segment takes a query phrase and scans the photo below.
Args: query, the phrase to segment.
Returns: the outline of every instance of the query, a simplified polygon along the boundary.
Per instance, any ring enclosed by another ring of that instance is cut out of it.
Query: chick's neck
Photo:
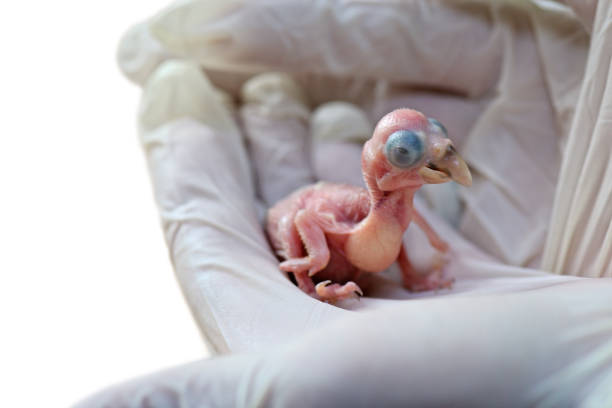
[[[370,202],[370,210],[363,222],[371,222],[373,221],[398,224],[402,230],[406,229],[411,221],[414,195],[419,187],[409,187],[387,192],[381,190],[378,186],[375,177],[364,172],[364,180],[368,191]]]

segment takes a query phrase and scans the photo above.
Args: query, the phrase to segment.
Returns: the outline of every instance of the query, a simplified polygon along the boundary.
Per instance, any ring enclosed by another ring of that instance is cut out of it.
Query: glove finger
[[[117,59],[119,67],[125,76],[130,80],[142,86],[159,65],[164,61],[174,57],[151,33],[147,23],[138,23],[128,29],[124,34],[120,40],[117,51]]]
[[[160,13],[150,21],[150,30],[169,52],[198,61],[207,68],[253,73],[269,71],[283,71],[295,74],[316,74],[335,77],[374,78],[397,82],[448,89],[470,95],[480,95],[494,84],[498,75],[501,55],[499,37],[493,27],[493,15],[489,5],[465,4],[423,1],[401,2],[319,2],[215,1],[190,0],[178,2]]]
[[[140,118],[142,140],[148,161],[157,203],[160,211],[166,240],[177,277],[198,324],[213,351],[250,350],[282,342],[340,313],[339,309],[313,299],[299,291],[278,269],[278,263],[268,246],[254,208],[254,192],[248,159],[237,127],[232,116],[200,69],[194,64],[182,61],[167,61],[160,66],[148,81],[143,95]]]
[[[117,51],[117,61],[120,69],[127,78],[140,86],[144,85],[153,72],[165,61],[179,57],[166,48],[150,31],[149,22],[145,21],[135,24],[126,31],[120,40]],[[251,75],[238,72],[232,72],[220,70],[207,69],[206,73],[212,83],[235,97],[239,94],[240,87]]]
[[[612,288],[610,282],[575,280],[561,285],[502,296],[419,300],[397,303],[393,306],[351,316],[281,347],[256,354],[234,355],[192,363],[113,387],[83,401],[75,408],[116,407],[225,406],[308,406],[327,407],[350,406],[490,406],[490,400],[500,407],[533,406],[609,406],[612,381],[612,327],[610,299]]]
[[[242,98],[243,104],[240,110],[240,117],[248,144],[250,156],[257,175],[258,193],[266,205],[270,206],[300,187],[313,183],[314,179],[310,164],[310,140],[308,128],[308,119],[310,115],[305,98],[298,85],[288,75],[280,73],[268,73],[251,78],[242,88]]]
[[[110,407],[133,408],[164,408],[184,406],[203,407],[235,407],[240,406],[240,395],[237,391],[242,374],[250,371],[252,366],[258,360],[252,356],[234,355],[221,358],[215,358],[191,363],[165,370],[104,389],[76,404],[73,408],[97,408]]]
[[[537,290],[502,296],[486,296],[405,302],[345,319],[324,331],[316,332],[267,360],[266,375],[255,377],[252,388],[271,397],[272,406],[460,406],[489,406],[493,400],[496,406],[583,406],[587,400],[594,402],[610,401],[609,388],[612,384],[612,324],[609,298],[612,293],[612,283],[581,280]],[[323,370],[313,367],[323,365]]]

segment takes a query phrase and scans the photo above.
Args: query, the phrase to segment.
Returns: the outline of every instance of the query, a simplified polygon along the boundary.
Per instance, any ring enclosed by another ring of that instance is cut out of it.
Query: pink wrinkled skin
[[[402,243],[402,236],[412,220],[426,233],[431,245],[443,253],[449,248],[413,207],[413,195],[425,183],[440,183],[453,180],[468,186],[472,181],[468,168],[455,150],[444,129],[418,111],[407,109],[399,109],[388,114],[380,120],[371,139],[364,145],[362,156],[362,172],[367,189],[349,185],[321,182],[298,190],[269,209],[266,229],[273,249],[282,260],[280,270],[293,273],[300,289],[314,297],[326,301],[334,301],[355,296],[363,296],[363,292],[354,281],[360,274],[381,272],[397,261],[402,272],[404,286],[410,290],[428,290],[450,287],[452,279],[443,278],[439,270],[424,276],[414,271]],[[414,131],[423,140],[424,151],[417,163],[408,168],[395,167],[385,155],[385,144],[391,135],[402,130]]]

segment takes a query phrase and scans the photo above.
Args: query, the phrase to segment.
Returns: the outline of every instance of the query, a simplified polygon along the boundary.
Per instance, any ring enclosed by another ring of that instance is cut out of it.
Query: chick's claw
[[[363,296],[363,292],[356,283],[350,281],[343,285],[333,283],[329,280],[326,280],[317,284],[315,288],[317,294],[320,299],[326,301],[335,301],[355,297],[359,297]]]
[[[296,273],[308,272],[308,276],[312,276],[318,272],[323,267],[316,265],[310,257],[304,257],[302,258],[296,258],[287,260],[280,263],[279,267],[282,271]]]

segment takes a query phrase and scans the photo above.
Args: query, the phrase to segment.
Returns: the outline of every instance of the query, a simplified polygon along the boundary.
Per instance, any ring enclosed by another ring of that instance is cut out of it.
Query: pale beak
[[[432,160],[419,170],[419,174],[426,183],[433,184],[443,183],[452,180],[464,186],[471,186],[472,182],[471,174],[466,163],[456,151],[452,145],[449,145],[444,154],[440,159]]]

